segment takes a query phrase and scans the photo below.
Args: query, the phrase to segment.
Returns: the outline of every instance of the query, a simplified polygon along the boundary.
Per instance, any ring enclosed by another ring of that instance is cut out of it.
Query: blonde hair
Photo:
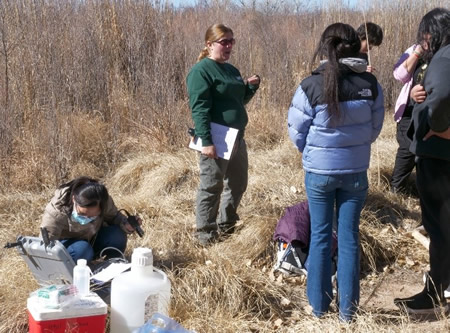
[[[205,34],[205,46],[200,53],[198,57],[197,62],[203,59],[204,58],[209,56],[209,50],[206,44],[210,42],[216,41],[223,37],[225,34],[230,33],[233,35],[233,33],[232,29],[228,27],[223,24],[214,24],[208,28]]]

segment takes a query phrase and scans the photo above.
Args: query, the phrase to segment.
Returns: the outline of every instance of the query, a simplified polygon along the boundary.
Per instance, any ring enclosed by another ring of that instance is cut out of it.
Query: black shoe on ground
[[[404,311],[409,314],[422,315],[428,315],[440,313],[444,312],[445,314],[448,310],[448,306],[444,297],[440,299],[436,296],[432,296],[427,290],[423,290],[423,291],[415,295],[408,298],[398,298],[394,299],[394,304]]]
[[[224,241],[234,234],[235,230],[235,226],[234,224],[232,225],[219,225],[219,235],[218,240],[220,241]]]
[[[203,231],[197,231],[194,235],[196,243],[202,246],[207,246],[211,245],[219,240],[219,233],[216,231],[205,232]]]
[[[230,224],[232,225],[219,225],[219,231],[221,234],[225,234],[230,235],[234,233],[235,231],[235,224]]]

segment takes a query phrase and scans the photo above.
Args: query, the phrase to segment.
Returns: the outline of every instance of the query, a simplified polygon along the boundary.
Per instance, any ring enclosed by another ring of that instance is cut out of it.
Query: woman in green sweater
[[[260,80],[259,75],[254,75],[246,80],[241,77],[239,70],[227,62],[230,57],[235,40],[231,29],[223,24],[215,24],[208,28],[205,35],[205,46],[199,56],[198,61],[192,68],[187,77],[187,87],[190,106],[195,127],[195,135],[202,140],[202,148],[199,161],[200,171],[200,183],[197,195],[196,214],[197,229],[196,237],[200,244],[205,245],[218,239],[220,234],[230,234],[234,232],[234,227],[239,217],[236,212],[238,205],[247,186],[248,176],[248,161],[244,133],[248,120],[245,104],[252,98],[259,86]],[[211,122],[238,129],[239,133],[229,160],[218,158],[211,134]]]

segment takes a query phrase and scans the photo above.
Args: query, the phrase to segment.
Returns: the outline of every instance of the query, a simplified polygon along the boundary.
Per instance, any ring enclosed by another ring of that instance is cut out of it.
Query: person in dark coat
[[[430,237],[429,257],[430,263],[430,271],[427,277],[424,289],[419,293],[407,298],[397,298],[393,302],[409,313],[416,314],[432,314],[439,310],[447,310],[448,306],[443,293],[450,283],[450,11],[443,8],[436,8],[425,15],[419,27],[418,39],[422,38],[426,46],[426,52],[431,59],[423,84],[427,96],[424,102],[415,106],[413,110],[413,125],[409,131],[412,141],[410,151],[416,155],[417,187],[419,193],[423,224]]]

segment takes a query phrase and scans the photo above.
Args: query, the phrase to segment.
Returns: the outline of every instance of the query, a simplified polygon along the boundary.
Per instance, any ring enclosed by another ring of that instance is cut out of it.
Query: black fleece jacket
[[[430,63],[424,79],[424,88],[427,93],[426,100],[420,104],[416,104],[413,110],[413,122],[407,134],[413,139],[409,150],[420,158],[432,158],[450,161],[450,140],[444,139],[437,136],[432,136],[425,141],[423,139],[430,129],[436,132],[442,132],[448,129],[450,125],[450,44],[441,48],[433,57]]]

